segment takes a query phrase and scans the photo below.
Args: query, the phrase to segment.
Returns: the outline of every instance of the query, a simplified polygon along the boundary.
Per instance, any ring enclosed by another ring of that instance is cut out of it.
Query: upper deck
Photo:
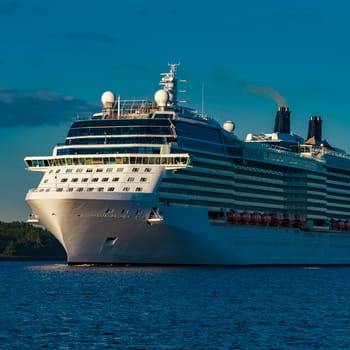
[[[303,138],[290,132],[290,113],[288,108],[280,107],[277,113],[274,133],[268,134],[248,134],[245,141],[240,141],[234,133],[234,124],[230,121],[225,122],[223,127],[215,120],[190,108],[182,106],[178,103],[178,86],[181,81],[175,77],[177,65],[171,64],[169,73],[162,73],[160,84],[163,87],[154,93],[154,100],[123,100],[109,91],[104,92],[101,99],[103,107],[101,111],[91,115],[90,119],[80,119],[73,122],[64,143],[59,144],[53,149],[52,158],[68,159],[80,156],[85,159],[101,156],[105,159],[123,154],[155,155],[158,157],[166,152],[170,153],[181,153],[206,154],[210,157],[225,157],[231,161],[237,159],[247,161],[264,163],[268,166],[277,164],[289,168],[301,168],[316,171],[323,171],[327,167],[344,171],[350,171],[350,157],[344,153],[335,152],[320,144],[307,144]],[[317,140],[321,137],[318,129]],[[320,123],[320,119],[311,119]],[[50,166],[56,163],[48,162]]]

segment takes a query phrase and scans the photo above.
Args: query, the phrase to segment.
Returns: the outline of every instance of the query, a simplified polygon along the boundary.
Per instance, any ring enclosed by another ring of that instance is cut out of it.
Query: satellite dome
[[[157,105],[157,106],[161,107],[165,107],[166,106],[169,99],[169,97],[168,92],[162,89],[161,89],[157,91],[156,92],[154,95],[154,99]]]
[[[224,121],[223,127],[225,131],[226,129],[226,131],[231,133],[232,132],[233,132],[235,128],[235,124],[231,121],[226,121],[225,123]]]
[[[113,108],[114,104],[115,104],[116,98],[113,92],[109,91],[107,91],[103,93],[101,97],[101,100],[104,108]]]

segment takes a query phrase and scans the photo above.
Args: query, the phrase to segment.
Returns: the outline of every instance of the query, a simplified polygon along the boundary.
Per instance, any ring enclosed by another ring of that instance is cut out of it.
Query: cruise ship
[[[69,130],[65,142],[55,145],[51,156],[29,156],[24,159],[28,170],[43,172],[39,186],[28,191],[26,201],[33,211],[27,221],[47,227],[66,250],[68,264],[158,264],[199,265],[350,264],[350,156],[322,139],[322,119],[318,116],[312,116],[309,121],[308,135],[305,139],[291,132],[290,123],[291,114],[287,105],[280,105],[275,115],[273,133],[249,134],[243,140],[235,136],[235,124],[228,120],[222,125],[216,120],[183,105],[178,99],[180,81],[176,76],[177,64],[169,64],[169,72],[161,74],[160,86],[151,100],[124,100],[110,91],[102,93],[102,109],[88,118],[75,120]]]

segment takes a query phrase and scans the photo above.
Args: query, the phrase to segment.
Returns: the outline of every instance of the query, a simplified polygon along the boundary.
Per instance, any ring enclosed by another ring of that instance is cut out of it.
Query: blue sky
[[[187,105],[201,110],[202,85],[204,88],[204,111],[220,121],[231,120],[235,122],[237,136],[244,137],[247,132],[271,132],[273,127],[276,104],[268,94],[256,94],[248,87],[263,86],[275,89],[287,100],[292,113],[292,131],[304,137],[307,133],[308,117],[319,114],[323,119],[323,136],[330,144],[350,151],[349,133],[350,121],[348,107],[350,92],[350,27],[349,20],[350,6],[347,1],[301,0],[226,0],[201,2],[188,0],[167,1],[45,0],[0,0],[0,155],[3,160],[0,175],[0,221],[25,220],[30,211],[23,200],[28,189],[37,185],[40,175],[25,170],[23,159],[25,155],[49,155],[56,143],[64,141],[69,126],[77,115],[86,115],[99,109],[100,97],[104,90],[112,90],[123,98],[151,98],[158,87],[159,73],[166,71],[168,62],[181,62],[177,75],[187,81],[185,88]]]

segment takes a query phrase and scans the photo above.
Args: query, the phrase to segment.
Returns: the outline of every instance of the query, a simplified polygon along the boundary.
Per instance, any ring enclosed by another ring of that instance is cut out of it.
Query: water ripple
[[[300,349],[329,349],[350,348],[348,291],[350,287],[349,268],[328,268],[308,269],[295,267],[291,268],[210,268],[120,267],[68,266],[64,264],[12,262],[1,262],[0,273],[1,312],[0,349]]]

